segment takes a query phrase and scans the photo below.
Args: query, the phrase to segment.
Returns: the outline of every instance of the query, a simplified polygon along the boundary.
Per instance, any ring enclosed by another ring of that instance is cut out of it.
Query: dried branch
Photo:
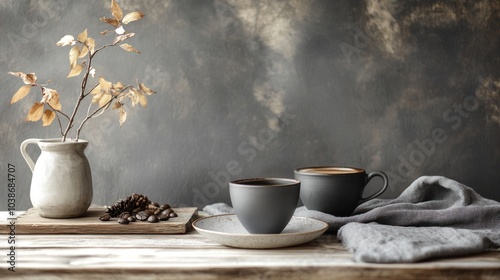
[[[21,78],[24,84],[14,95],[11,100],[11,104],[15,103],[27,96],[33,87],[40,87],[42,96],[42,100],[33,104],[27,117],[26,121],[37,121],[41,119],[44,126],[50,125],[56,116],[63,142],[67,140],[68,134],[75,124],[75,119],[84,99],[90,95],[93,95],[85,117],[81,122],[76,131],[76,141],[78,141],[82,128],[88,120],[102,115],[110,106],[112,102],[116,101],[114,109],[119,109],[119,121],[121,126],[126,119],[126,114],[122,102],[129,97],[133,106],[138,103],[146,107],[146,95],[150,95],[155,92],[138,82],[138,89],[131,86],[123,86],[121,82],[114,84],[100,77],[98,82],[87,92],[89,76],[94,77],[95,70],[92,66],[96,54],[109,47],[117,46],[128,52],[141,53],[129,44],[118,44],[135,36],[135,33],[125,31],[124,26],[131,22],[137,21],[145,16],[140,12],[132,12],[124,15],[121,8],[116,1],[111,0],[111,10],[112,18],[99,18],[104,22],[113,26],[115,35],[112,43],[105,44],[97,48],[94,38],[88,37],[87,28],[76,37],[67,34],[57,42],[56,46],[71,46],[69,53],[69,59],[70,71],[67,78],[75,77],[83,74],[76,101],[70,115],[62,112],[57,91],[49,88],[45,85],[37,83],[36,73],[9,72],[9,74]],[[91,112],[92,104],[98,102],[100,107]],[[68,120],[64,129],[61,116]],[[43,111],[46,104],[50,109]],[[108,31],[100,33],[105,35]],[[124,94],[127,89],[128,93]]]
[[[77,136],[76,141],[78,141],[80,133],[81,130],[84,124],[90,119],[100,116],[110,105],[114,100],[118,99],[123,92],[128,89],[132,87],[130,86],[126,86],[116,95],[114,96],[107,102],[103,105],[98,108],[91,113],[89,114],[92,103],[91,102],[87,112],[87,115],[81,123],[77,130]]]
[[[57,113],[56,114],[56,115],[58,122],[61,135],[62,136],[64,136],[63,131],[62,124],[60,119]]]

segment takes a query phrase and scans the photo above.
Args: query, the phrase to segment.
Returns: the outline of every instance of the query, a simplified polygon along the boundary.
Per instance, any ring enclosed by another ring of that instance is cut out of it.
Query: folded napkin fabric
[[[446,227],[407,227],[383,225],[374,223],[366,224],[353,222],[345,225],[339,230],[338,234],[342,241],[342,244],[354,253],[354,260],[359,262],[384,263],[416,262],[431,258],[466,255],[484,252],[494,245],[491,240],[482,235],[471,230]]]
[[[416,180],[395,199],[373,199],[359,206],[351,217],[338,217],[317,211],[309,210],[304,206],[297,208],[294,215],[314,218],[327,222],[330,226],[329,232],[336,232],[343,245],[353,252],[355,260],[369,262],[415,262],[430,258],[448,256],[457,256],[482,252],[491,248],[500,248],[500,202],[483,198],[472,189],[458,182],[442,176],[422,176]],[[210,214],[214,214],[218,210],[228,213],[232,213],[232,208],[224,204],[207,205],[203,210]]]
[[[208,205],[204,207],[203,211],[210,215],[232,214],[234,214],[234,209],[225,203],[216,203],[214,204]]]

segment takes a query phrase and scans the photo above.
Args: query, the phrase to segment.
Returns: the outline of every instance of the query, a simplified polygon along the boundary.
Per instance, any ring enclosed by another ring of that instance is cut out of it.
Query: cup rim
[[[322,176],[345,176],[362,173],[365,173],[365,170],[360,168],[344,166],[312,166],[310,167],[304,167],[296,168],[294,171],[295,174],[303,175]],[[354,171],[352,172],[341,173],[331,174],[311,171],[312,170],[333,170],[331,169],[350,171]]]
[[[245,187],[283,187],[292,186],[298,184],[300,184],[300,181],[295,179],[287,178],[256,177],[256,178],[237,179],[230,182],[230,185],[235,185]],[[275,184],[268,184],[264,186],[261,186],[253,184],[247,184],[250,182],[258,182],[261,181],[278,181],[283,183]]]

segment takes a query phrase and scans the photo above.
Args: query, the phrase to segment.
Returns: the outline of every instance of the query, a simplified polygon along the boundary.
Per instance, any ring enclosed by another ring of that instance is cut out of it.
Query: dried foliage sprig
[[[100,20],[114,27],[114,31],[107,30],[100,32],[101,36],[110,33],[115,33],[114,42],[97,47],[94,39],[88,36],[87,28],[75,38],[71,35],[66,35],[57,42],[56,46],[72,46],[69,52],[69,59],[70,71],[67,78],[80,76],[83,71],[79,94],[72,112],[68,114],[63,112],[58,91],[48,88],[48,84],[38,84],[35,73],[11,72],[8,73],[22,79],[24,84],[14,95],[11,100],[11,104],[16,103],[28,95],[33,87],[39,87],[42,97],[41,102],[35,102],[29,110],[26,120],[35,122],[41,120],[43,126],[49,126],[57,118],[63,143],[67,139],[68,134],[75,124],[75,118],[83,100],[90,95],[92,96],[86,115],[77,127],[75,141],[78,141],[82,128],[88,120],[97,117],[110,107],[118,112],[120,126],[126,121],[127,115],[124,106],[125,100],[130,100],[133,107],[139,103],[146,109],[148,96],[155,92],[137,80],[137,86],[124,85],[120,82],[113,83],[100,76],[97,83],[87,91],[89,78],[94,78],[96,70],[92,65],[96,54],[106,48],[118,46],[126,52],[141,53],[129,44],[122,42],[135,36],[135,33],[129,33],[124,28],[128,23],[142,19],[144,14],[138,11],[129,13],[125,15],[116,0],[111,0],[111,18],[100,18]],[[67,123],[64,129],[61,120],[65,119]]]

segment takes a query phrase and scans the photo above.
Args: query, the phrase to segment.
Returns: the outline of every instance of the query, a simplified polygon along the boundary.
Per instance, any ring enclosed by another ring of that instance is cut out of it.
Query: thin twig
[[[101,47],[97,49],[95,49],[94,53],[90,55],[90,59],[91,58],[98,52],[104,49],[104,48],[113,46],[116,44],[108,44],[104,45]]]
[[[91,113],[89,114],[92,103],[90,103],[87,114],[86,118],[83,120],[77,130],[77,136],[76,140],[78,141],[80,132],[83,126],[88,120],[99,116],[104,113],[105,110],[111,105],[112,101],[113,101],[119,98],[122,93],[126,90],[132,87],[133,86],[127,85],[122,89],[107,102],[103,105],[98,108]]]
[[[104,105],[100,107],[93,111],[90,115],[88,113],[86,117],[81,123],[77,130],[77,136],[76,140],[78,140],[80,132],[83,126],[87,121],[95,116],[98,116],[104,112],[105,110],[117,96],[114,96]],[[97,115],[95,115],[99,112],[101,112]],[[90,110],[90,105],[89,108]]]
[[[85,93],[86,85],[90,71],[92,63],[92,59],[95,54],[96,53],[90,54],[90,50],[89,49],[88,59],[89,59],[86,71],[82,80],[80,94],[78,98],[73,111],[69,120],[69,122],[63,136],[63,142],[65,141],[68,133],[71,128],[73,127],[74,123],[74,119],[81,103],[84,98],[86,97]],[[79,133],[80,131],[78,129],[76,137],[76,141],[78,141],[79,137]]]
[[[107,105],[102,106],[104,107],[99,108],[100,112],[98,113],[93,113],[90,118],[94,118],[99,116],[103,114],[110,105],[110,104],[113,99],[111,99],[107,104]]]
[[[96,85],[85,94],[84,93],[84,97],[88,96],[97,86],[99,86],[100,83],[97,83]]]
[[[62,124],[59,117],[57,113],[57,111],[55,111],[56,113],[55,112],[58,121],[60,130],[61,136],[64,136],[63,131]]]
[[[90,110],[93,104],[94,103],[90,102],[87,110],[87,117],[90,113]]]
[[[53,111],[59,113],[65,117],[69,120],[70,118],[69,116],[61,111],[56,109],[53,107],[48,103],[46,103]]]

